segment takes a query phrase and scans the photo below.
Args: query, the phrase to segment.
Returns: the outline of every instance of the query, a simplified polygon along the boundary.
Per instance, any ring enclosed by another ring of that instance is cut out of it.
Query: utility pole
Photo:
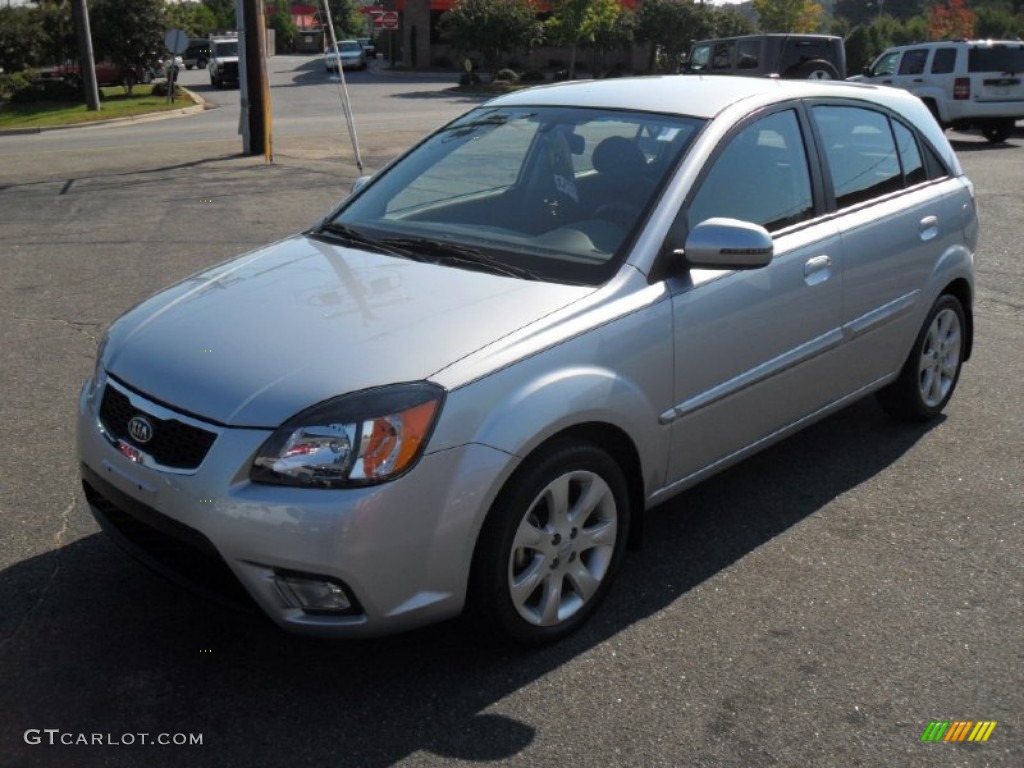
[[[87,108],[91,111],[101,111],[95,68],[95,63],[86,0],[72,0],[72,13],[78,41],[80,69],[80,74],[85,92]]]
[[[249,145],[246,151],[251,155],[264,154],[269,162],[271,158],[270,141],[270,114],[269,85],[266,72],[266,38],[263,0],[242,0],[244,16],[243,28],[245,53],[244,57],[245,77],[241,81],[247,89]]]

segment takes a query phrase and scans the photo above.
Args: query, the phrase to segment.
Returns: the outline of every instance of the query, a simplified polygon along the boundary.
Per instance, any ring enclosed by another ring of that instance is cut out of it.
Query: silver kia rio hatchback
[[[644,510],[871,392],[899,419],[926,420],[939,414],[951,397],[972,343],[973,260],[978,228],[973,186],[925,105],[904,91],[852,83],[676,76],[562,84],[502,95],[446,125],[375,174],[311,230],[196,274],[137,305],[110,325],[78,404],[78,446],[84,494],[101,526],[130,552],[167,575],[232,603],[254,605],[285,629],[321,636],[372,636],[465,614],[476,631],[530,646],[558,640],[585,623],[608,592]]]

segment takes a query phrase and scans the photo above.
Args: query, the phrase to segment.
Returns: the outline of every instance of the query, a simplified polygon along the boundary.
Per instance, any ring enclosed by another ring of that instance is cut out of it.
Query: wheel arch
[[[567,440],[576,440],[588,442],[605,451],[621,469],[627,484],[630,503],[630,525],[627,546],[633,550],[639,549],[642,541],[642,532],[645,503],[644,486],[640,455],[630,435],[620,428],[608,422],[590,421],[570,426],[551,436],[532,451],[531,456],[558,441]]]
[[[941,294],[948,294],[954,296],[960,303],[964,311],[965,320],[964,361],[969,361],[973,347],[974,324],[973,319],[973,298],[970,286],[964,278],[957,278],[943,288]]]

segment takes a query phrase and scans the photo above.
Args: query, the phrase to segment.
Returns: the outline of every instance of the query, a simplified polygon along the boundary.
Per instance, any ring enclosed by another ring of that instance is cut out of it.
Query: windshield
[[[405,249],[415,249],[415,238],[430,242],[430,250],[437,252],[439,242],[485,254],[489,262],[542,279],[597,285],[614,274],[667,179],[703,122],[693,118],[647,113],[559,107],[482,107],[449,124],[406,155],[343,205],[330,222],[378,242],[397,241]]]
[[[238,45],[237,41],[230,41],[228,42],[219,42],[215,43],[215,48],[217,55],[221,57],[230,56],[238,56]]]

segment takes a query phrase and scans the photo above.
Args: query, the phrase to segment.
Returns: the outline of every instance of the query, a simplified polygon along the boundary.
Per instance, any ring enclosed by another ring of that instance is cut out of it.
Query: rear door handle
[[[928,216],[921,219],[919,226],[919,232],[922,241],[928,241],[936,237],[939,233],[939,220],[937,216]]]

